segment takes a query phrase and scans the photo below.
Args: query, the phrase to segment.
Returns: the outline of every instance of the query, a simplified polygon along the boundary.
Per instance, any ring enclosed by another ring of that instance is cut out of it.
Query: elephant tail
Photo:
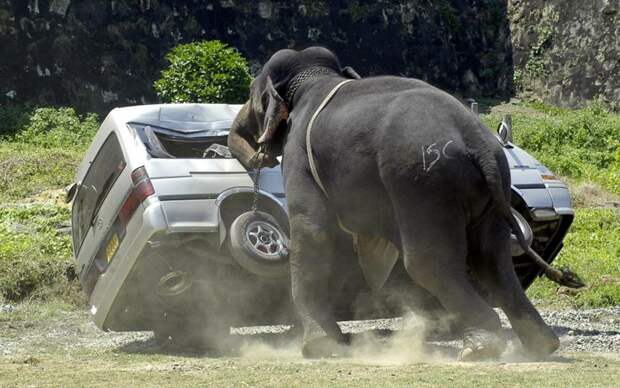
[[[486,150],[483,152],[477,152],[472,159],[474,163],[483,175],[487,184],[491,197],[492,204],[491,207],[496,209],[509,224],[520,245],[528,257],[534,261],[544,272],[547,278],[561,285],[572,288],[581,288],[585,285],[578,275],[567,269],[558,269],[553,267],[528,245],[522,231],[512,213],[508,199],[504,188],[506,183],[505,180],[510,179],[509,175],[501,173],[508,169],[504,154],[495,153],[491,150]]]

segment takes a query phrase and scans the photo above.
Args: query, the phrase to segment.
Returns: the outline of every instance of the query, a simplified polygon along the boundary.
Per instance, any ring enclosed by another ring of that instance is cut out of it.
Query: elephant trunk
[[[254,137],[250,132],[251,130],[249,125],[250,117],[250,102],[248,101],[243,106],[235,118],[230,129],[228,139],[228,147],[233,156],[237,158],[241,163],[250,168],[254,168],[252,161],[253,161],[258,150],[258,145]]]

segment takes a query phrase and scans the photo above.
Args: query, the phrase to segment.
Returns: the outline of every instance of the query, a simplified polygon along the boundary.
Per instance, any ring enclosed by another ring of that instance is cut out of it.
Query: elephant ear
[[[258,140],[258,144],[268,143],[272,142],[281,123],[287,120],[289,112],[286,104],[283,99],[278,93],[275,88],[270,77],[267,77],[265,93],[267,94],[267,109],[265,110],[265,114],[262,134]]]
[[[361,77],[352,67],[348,66],[345,66],[341,71],[344,76],[350,79],[361,79]]]

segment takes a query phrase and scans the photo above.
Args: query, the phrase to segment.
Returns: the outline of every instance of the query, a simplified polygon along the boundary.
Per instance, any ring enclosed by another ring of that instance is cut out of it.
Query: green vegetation
[[[9,300],[21,300],[28,297],[44,298],[50,296],[68,296],[72,288],[70,281],[75,278],[71,256],[71,251],[69,234],[61,232],[62,228],[68,228],[69,208],[54,205],[34,204],[24,204],[17,206],[8,206],[4,205],[0,207],[0,299]]]
[[[19,142],[35,145],[46,148],[84,148],[90,143],[99,126],[99,120],[98,115],[93,113],[80,117],[73,108],[36,108],[27,123],[20,132],[14,138]]]
[[[60,297],[72,303],[80,299],[72,258],[69,233],[69,208],[62,201],[63,193],[62,188],[71,183],[77,167],[99,124],[97,115],[89,114],[81,117],[71,108],[31,108],[14,106],[0,108],[0,119],[5,119],[19,128],[4,130],[0,143],[0,257],[0,300],[15,301],[31,298],[44,299]]]
[[[581,276],[587,284],[586,288],[578,290],[570,290],[558,287],[558,285],[544,278],[537,280],[528,291],[529,297],[544,303],[561,303],[576,307],[601,307],[613,305],[620,305],[620,210],[610,209],[577,209],[574,222],[564,242],[564,247],[554,264],[559,267],[565,266],[570,268]]]
[[[0,201],[18,201],[40,195],[50,190],[62,188],[71,183],[83,154],[83,150],[69,147],[63,147],[43,148],[39,146],[21,142],[6,142],[0,142]]]
[[[515,143],[529,152],[555,173],[579,181],[593,181],[614,194],[620,194],[620,115],[608,112],[600,105],[596,104],[584,109],[572,110],[546,106],[541,104],[530,104],[527,111],[513,114],[512,119]],[[500,114],[492,113],[482,117],[489,127],[494,128],[501,119]]]
[[[529,33],[536,35],[536,40],[530,48],[529,55],[524,68],[520,69],[515,69],[513,79],[515,88],[518,93],[522,93],[527,91],[531,88],[531,84],[535,81],[550,75],[549,62],[550,63],[548,50],[553,39],[554,28],[558,21],[559,15],[550,5],[540,10],[533,11],[537,14],[538,22]]]
[[[30,109],[26,107],[8,107],[0,109],[0,120],[5,119],[20,127],[4,131],[0,141],[0,201],[16,201],[38,195],[48,190],[63,188],[72,181],[75,171],[84,151],[89,144],[99,125],[98,115],[90,114],[80,117],[73,108],[44,108]]]
[[[251,78],[246,60],[234,49],[219,41],[215,40],[198,42],[176,46],[166,55],[166,59],[170,62],[170,66],[161,72],[161,78],[154,83],[155,90],[161,99],[166,102],[223,103],[241,103],[248,99]]]
[[[2,104],[0,107],[0,138],[11,135],[20,130],[26,125],[33,110],[32,106],[20,104]]]

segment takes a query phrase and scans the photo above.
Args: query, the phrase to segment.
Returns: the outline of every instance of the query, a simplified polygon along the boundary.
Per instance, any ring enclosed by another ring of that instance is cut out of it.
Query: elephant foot
[[[351,342],[349,336],[341,333],[339,338],[335,339],[333,336],[329,336],[318,324],[313,323],[307,325],[304,332],[302,347],[302,355],[306,358],[320,358],[343,357],[348,354],[348,349],[347,345]]]
[[[333,338],[326,336],[319,337],[309,340],[304,339],[302,346],[302,354],[304,358],[316,359],[323,358],[333,358],[344,357],[349,354],[349,349],[345,344],[337,342]]]
[[[559,348],[560,344],[559,338],[557,336],[549,327],[537,331],[525,340],[521,340],[524,347],[529,357],[538,360],[543,359],[555,352]]]
[[[505,349],[506,345],[505,341],[495,333],[484,329],[471,329],[464,332],[463,347],[458,360],[468,362],[492,359],[497,359]]]

